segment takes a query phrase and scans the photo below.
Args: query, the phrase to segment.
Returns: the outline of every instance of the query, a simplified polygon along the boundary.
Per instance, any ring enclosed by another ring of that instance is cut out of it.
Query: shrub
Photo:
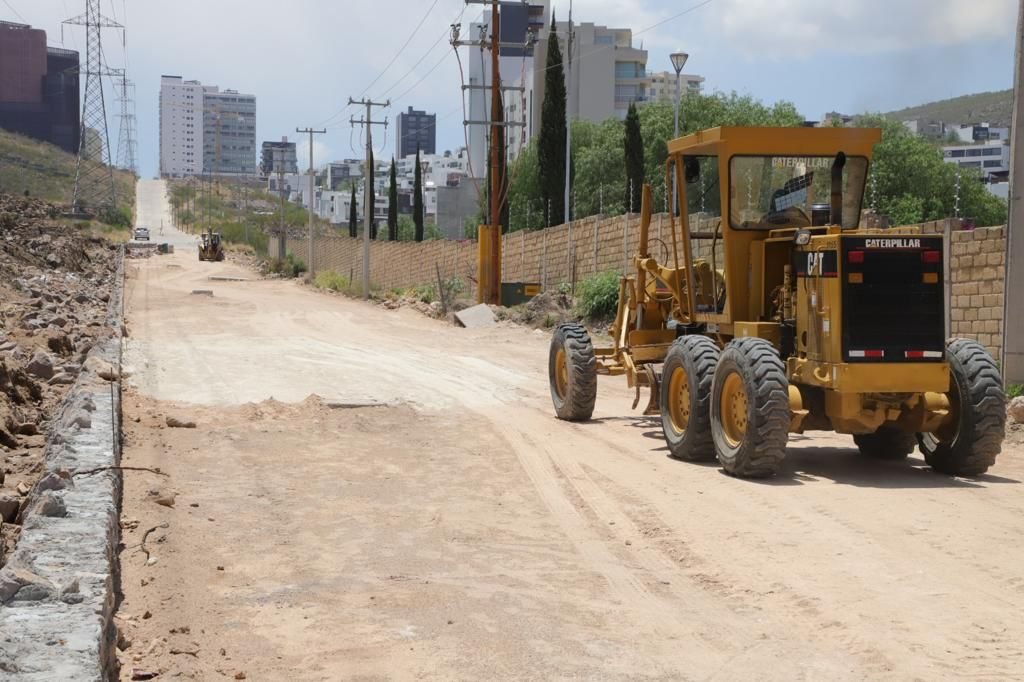
[[[412,295],[422,302],[429,304],[438,298],[435,285],[420,285],[412,289]]]
[[[289,252],[284,259],[275,259],[271,260],[268,267],[270,272],[283,275],[287,277],[297,277],[303,273],[306,272],[307,268],[304,262],[295,258],[293,254]]]
[[[130,211],[126,208],[109,206],[101,210],[98,216],[99,221],[109,226],[127,228],[131,227],[132,223],[132,216]]]
[[[314,285],[318,288],[339,292],[347,292],[350,288],[351,284],[347,277],[333,271],[321,271],[315,276]]]
[[[613,271],[608,271],[583,280],[578,287],[576,303],[577,312],[584,318],[591,319],[608,318],[614,316],[618,307],[619,275]]]
[[[1024,396],[1024,384],[1009,384],[1006,389],[1007,398],[1011,399]]]

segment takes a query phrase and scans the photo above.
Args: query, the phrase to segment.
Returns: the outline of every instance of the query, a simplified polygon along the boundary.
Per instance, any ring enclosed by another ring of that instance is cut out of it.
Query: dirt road
[[[312,291],[295,282],[264,281],[230,263],[199,263],[188,237],[175,235],[176,255],[134,262],[129,274],[127,359],[135,387],[126,398],[128,430],[124,464],[161,470],[126,472],[120,625],[131,645],[120,654],[125,680],[134,668],[187,677],[265,680],[406,679],[889,679],[1024,678],[1024,468],[1020,450],[1006,452],[990,474],[971,481],[934,475],[917,456],[899,464],[864,461],[846,438],[795,437],[782,474],[767,483],[732,479],[715,468],[669,460],[657,423],[629,411],[631,396],[619,381],[602,379],[594,421],[576,426],[553,419],[546,379],[547,336],[523,328],[456,329],[406,310],[396,312]],[[151,224],[163,210],[160,182],[142,182],[138,205]],[[196,429],[166,428],[167,416],[196,421]],[[376,408],[332,409],[324,403],[380,403]],[[210,281],[209,276],[243,277],[249,281]]]

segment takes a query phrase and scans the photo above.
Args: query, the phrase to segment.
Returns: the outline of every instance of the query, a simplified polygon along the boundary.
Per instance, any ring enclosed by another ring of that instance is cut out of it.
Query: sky
[[[151,178],[158,170],[158,93],[161,74],[176,75],[257,96],[257,141],[299,138],[294,129],[310,126],[329,129],[313,145],[317,166],[329,159],[360,158],[364,152],[359,130],[349,126],[349,119],[366,111],[346,106],[349,97],[391,101],[391,107],[373,114],[390,119],[390,128],[373,131],[377,159],[392,155],[395,115],[411,106],[438,114],[438,152],[464,145],[459,69],[448,41],[449,25],[477,20],[483,7],[456,0],[184,0],[162,1],[102,0],[103,14],[127,26],[123,44],[120,30],[104,30],[104,51],[111,68],[127,64],[129,78],[135,80],[141,175]],[[634,30],[634,40],[648,50],[648,71],[671,70],[668,54],[679,48],[691,54],[685,72],[705,76],[705,90],[748,94],[769,103],[782,99],[793,102],[807,119],[818,119],[826,112],[886,111],[955,96],[1012,87],[1016,0],[573,0],[573,20]],[[79,50],[85,45],[83,28],[65,25],[62,43],[61,20],[84,13],[84,0],[0,0],[0,19],[27,23],[47,31],[49,44]],[[115,154],[117,138],[117,105],[108,86],[107,101]],[[567,16],[570,0],[551,0],[559,20]],[[308,161],[308,136],[299,143],[300,166]]]

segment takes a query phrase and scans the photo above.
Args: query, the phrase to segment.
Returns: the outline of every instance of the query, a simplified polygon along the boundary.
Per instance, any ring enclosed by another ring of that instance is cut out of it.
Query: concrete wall
[[[639,237],[639,215],[629,215],[612,218],[592,217],[543,230],[514,232],[503,237],[503,281],[538,282],[547,289],[607,271],[623,272],[628,266]],[[948,227],[952,234],[950,254],[950,335],[975,338],[998,357],[1002,347],[1005,264],[1005,228],[997,227],[960,231],[958,221],[948,220],[920,224],[922,233],[943,234]],[[463,280],[469,293],[475,291],[477,246],[475,242],[434,241],[419,243],[371,242],[371,284],[382,289],[404,288],[436,282],[438,267],[444,278],[457,277]],[[321,237],[316,242],[316,271],[333,270],[347,276],[353,273],[358,282],[362,265],[362,242],[348,237]],[[671,235],[667,213],[653,216],[650,231],[650,252],[660,260],[671,260]],[[304,238],[289,238],[287,249],[302,258],[308,251]],[[694,231],[711,231],[717,219],[700,220],[690,217]],[[695,257],[710,259],[710,241],[695,241]],[[720,243],[716,255],[719,264],[723,261]]]

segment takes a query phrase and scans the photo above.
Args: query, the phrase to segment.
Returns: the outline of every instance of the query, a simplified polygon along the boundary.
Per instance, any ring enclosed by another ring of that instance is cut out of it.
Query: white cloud
[[[721,32],[722,44],[736,47],[747,54],[778,61],[792,55],[804,57],[818,53],[845,54],[867,54],[964,43],[969,41],[1003,38],[1013,32],[1018,4],[1013,0],[858,0],[842,2],[827,2],[823,0],[719,0],[712,5],[710,30]]]

